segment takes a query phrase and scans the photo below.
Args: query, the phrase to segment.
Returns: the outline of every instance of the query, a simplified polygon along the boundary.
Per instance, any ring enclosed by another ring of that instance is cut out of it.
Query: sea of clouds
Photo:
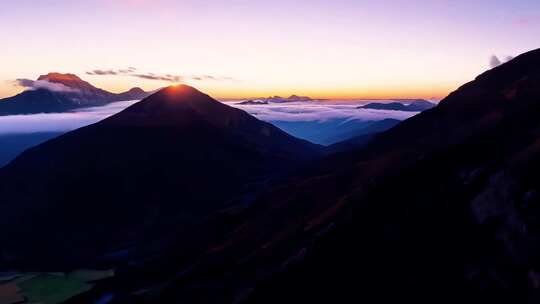
[[[417,112],[411,112],[369,109],[360,109],[357,107],[370,101],[360,100],[357,101],[316,101],[302,102],[280,103],[272,103],[265,105],[240,105],[238,101],[227,102],[228,105],[241,109],[253,115],[262,120],[271,122],[276,121],[287,121],[291,122],[312,121],[317,121],[322,122],[330,120],[339,120],[350,121],[354,120],[361,121],[376,121],[386,119],[392,119],[403,120],[408,118],[417,114]]]
[[[413,112],[389,111],[356,108],[364,102],[360,101],[351,103],[309,102],[299,102],[279,104],[257,105],[240,105],[236,102],[224,102],[231,106],[244,110],[262,120],[271,122],[276,121],[318,121],[323,122],[328,120],[337,119],[367,121],[375,121],[389,118],[403,120],[417,114]],[[41,132],[61,132],[73,130],[99,121],[123,110],[138,101],[125,101],[110,104],[106,106],[81,109],[66,113],[49,113],[26,115],[0,116],[0,134],[34,133]]]
[[[99,121],[121,111],[127,107],[137,102],[137,100],[132,101],[125,101],[112,103],[106,106],[80,109],[76,111],[64,113],[49,113],[25,115],[0,116],[0,135],[7,134],[40,133],[38,132],[64,132],[73,130]]]
[[[224,102],[231,106],[244,110],[260,119],[273,123],[294,136],[322,144],[330,144],[341,140],[352,131],[367,126],[370,122],[389,118],[403,120],[417,113],[412,112],[386,111],[356,108],[364,102],[347,103],[325,102],[299,102],[280,104],[256,105],[239,105],[238,101],[232,102]],[[6,164],[26,149],[66,132],[95,123],[119,112],[138,101],[115,102],[105,106],[81,109],[66,113],[49,113],[25,115],[0,116],[0,167]]]

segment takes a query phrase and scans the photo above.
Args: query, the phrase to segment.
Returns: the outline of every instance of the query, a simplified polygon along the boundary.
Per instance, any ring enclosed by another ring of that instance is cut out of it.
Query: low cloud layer
[[[415,115],[415,112],[392,111],[388,110],[360,109],[356,107],[369,101],[359,101],[353,103],[347,102],[342,104],[319,102],[304,102],[280,104],[256,105],[240,105],[235,102],[227,102],[228,105],[244,110],[262,120],[269,121],[324,121],[338,119],[346,121],[356,120],[363,121],[375,121],[389,118],[394,119],[403,120]]]
[[[140,73],[135,67],[129,67],[125,69],[103,69],[105,70],[98,69],[86,72],[87,75],[100,76],[129,76],[148,80],[167,81],[165,82],[177,83],[182,82],[186,80],[205,81],[235,81],[235,79],[231,77],[218,76],[206,75],[190,75],[192,76],[182,75],[162,74],[147,72],[149,73]]]
[[[247,106],[238,105],[234,102],[225,102],[229,105],[244,110],[262,120],[271,122],[276,121],[325,121],[335,119],[340,119],[344,122],[353,120],[366,121],[373,121],[389,118],[402,120],[417,114],[414,112],[388,111],[381,110],[361,109],[356,108],[360,103],[329,104],[322,102],[290,103],[286,104],[255,105]],[[45,114],[0,116],[0,134],[70,131],[99,121],[116,113],[137,102],[137,101],[115,102],[106,106],[82,109],[75,112]]]
[[[48,81],[42,80],[19,79],[15,80],[15,85],[31,90],[42,89],[46,89],[50,91],[59,92],[78,92],[78,90],[64,85],[60,83],[53,83]]]
[[[49,113],[29,115],[0,116],[0,135],[7,134],[32,133],[45,132],[61,132],[73,130],[99,121],[120,111],[137,101],[126,101],[113,103],[106,106],[100,107],[82,109],[76,112],[62,113]]]

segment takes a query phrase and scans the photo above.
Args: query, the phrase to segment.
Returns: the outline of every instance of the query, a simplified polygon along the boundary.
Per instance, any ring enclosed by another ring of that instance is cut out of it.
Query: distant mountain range
[[[274,96],[263,98],[258,98],[247,100],[239,103],[237,104],[246,105],[257,105],[273,103],[278,103],[299,102],[304,102],[311,101],[315,100],[309,97],[305,96],[303,96],[292,95],[288,97]]]
[[[264,100],[248,100],[241,102],[240,102],[236,104],[243,105],[265,105],[269,104],[269,102]]]
[[[0,99],[0,116],[43,113],[54,113],[63,112],[86,107],[102,106],[112,102],[120,101],[141,99],[147,97],[150,93],[146,92],[139,88],[133,88],[128,91],[117,94],[113,93],[97,88],[73,74],[48,73],[50,74],[40,76],[35,83],[40,84],[15,96],[7,98]]]
[[[433,103],[425,100],[412,100],[408,101],[398,102],[383,103],[377,102],[369,103],[364,105],[357,108],[364,109],[389,110],[401,111],[420,112],[430,109],[437,105]]]

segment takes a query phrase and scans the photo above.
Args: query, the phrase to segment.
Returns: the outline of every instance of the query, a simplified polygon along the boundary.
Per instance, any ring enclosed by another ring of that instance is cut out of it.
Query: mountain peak
[[[93,91],[100,90],[87,82],[78,77],[77,75],[69,73],[65,74],[54,72],[39,76],[38,81],[45,81],[53,83],[59,83],[71,88],[74,88],[80,91]]]
[[[64,74],[55,72],[52,72],[45,75],[43,75],[39,76],[38,80],[40,80],[52,82],[57,82],[62,83],[66,82],[73,81],[81,82],[83,80],[77,76],[77,75],[69,73]]]
[[[191,124],[195,121],[205,121],[215,125],[219,125],[224,127],[233,124],[239,120],[243,120],[251,118],[247,113],[227,106],[209,96],[190,86],[186,85],[174,85],[162,89],[139,102],[129,107],[123,111],[106,119],[110,123],[118,123],[124,125],[129,125],[133,124],[140,125],[186,125]]]
[[[177,85],[169,86],[160,90],[156,93],[147,98],[147,103],[163,103],[165,102],[171,104],[196,104],[212,102],[213,103],[220,103],[213,99],[209,96],[205,94],[193,87],[183,84]]]
[[[145,93],[145,92],[142,88],[138,87],[133,87],[135,88],[132,88],[127,92],[132,93]]]
[[[179,97],[183,96],[187,94],[193,94],[195,93],[204,94],[195,88],[184,84],[179,84],[177,85],[173,85],[166,87],[161,90],[160,91],[165,93],[171,96]]]

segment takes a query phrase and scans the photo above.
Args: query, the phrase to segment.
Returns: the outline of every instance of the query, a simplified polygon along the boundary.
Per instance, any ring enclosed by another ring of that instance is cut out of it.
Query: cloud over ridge
[[[72,88],[60,83],[55,83],[44,80],[19,79],[16,79],[14,82],[16,86],[19,86],[31,90],[44,89],[55,92],[78,92],[78,89]]]
[[[332,120],[340,120],[344,123],[351,120],[366,121],[375,121],[389,118],[403,120],[417,114],[413,112],[389,111],[382,110],[357,109],[359,103],[333,104],[321,102],[299,102],[284,104],[276,104],[259,106],[255,105],[242,106],[234,102],[225,102],[225,104],[241,109],[262,120],[272,122],[278,122],[317,121],[322,122]],[[115,102],[105,106],[80,109],[72,112],[5,116],[0,116],[0,134],[29,133],[57,131],[70,131],[99,121],[119,112],[138,101]]]

